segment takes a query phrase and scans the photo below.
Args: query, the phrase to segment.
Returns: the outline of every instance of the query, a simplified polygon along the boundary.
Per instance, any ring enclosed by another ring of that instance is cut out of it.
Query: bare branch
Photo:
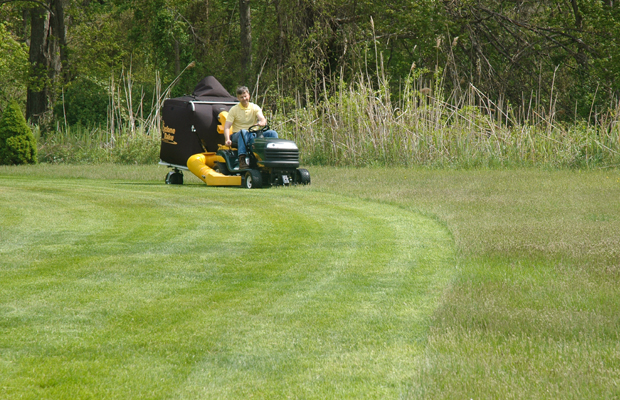
[[[572,41],[592,54],[598,56],[598,52],[585,43],[583,40],[565,32],[565,31],[553,28],[536,26],[531,24],[515,20],[502,14],[483,7],[479,7],[479,10],[483,11],[491,15],[509,22],[514,25],[524,28],[540,35],[552,41],[551,37],[542,32],[548,32],[571,39]]]

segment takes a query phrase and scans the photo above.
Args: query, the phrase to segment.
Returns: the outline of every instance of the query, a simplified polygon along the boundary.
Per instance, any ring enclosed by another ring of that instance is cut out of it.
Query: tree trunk
[[[241,47],[242,52],[241,57],[241,66],[244,81],[247,85],[247,81],[250,76],[252,67],[252,48],[251,25],[250,4],[250,0],[239,0],[240,21]]]
[[[53,48],[55,54],[53,62],[54,63],[53,68],[57,76],[61,76],[61,73],[67,74],[69,70],[68,70],[67,65],[68,59],[66,39],[66,32],[64,11],[66,0],[51,0],[51,6],[53,10],[53,14],[50,21],[52,28],[52,32],[53,38],[52,42]],[[65,78],[69,78],[66,75]]]
[[[571,3],[575,20],[575,27],[578,32],[581,32],[583,27],[583,18],[577,2],[577,0],[572,0]],[[588,62],[587,58],[587,54],[582,43],[578,43],[578,50],[575,56],[576,61],[582,68],[586,69]]]
[[[278,68],[283,65],[285,49],[284,50],[285,43],[285,39],[284,24],[283,20],[284,18],[280,0],[274,0],[275,7],[275,11],[277,16],[278,26],[278,33],[279,31],[278,39],[277,60],[277,64]]]
[[[30,77],[28,84],[27,97],[26,118],[34,123],[38,123],[40,119],[48,109],[49,85],[47,77],[48,63],[49,54],[48,56],[49,21],[50,13],[44,8],[35,8],[30,10],[31,24],[30,46],[29,53],[29,61],[31,66]]]
[[[181,73],[180,54],[180,45],[178,40],[174,39],[174,46],[173,44],[174,50],[174,57],[175,65],[174,63],[175,69],[175,76],[177,76]]]
[[[34,123],[40,123],[46,114],[51,110],[55,97],[55,88],[60,78],[67,59],[64,18],[64,5],[63,0],[50,0],[48,8],[38,7],[30,10],[31,24],[29,59],[31,65],[30,78],[28,84],[27,96],[26,117]]]

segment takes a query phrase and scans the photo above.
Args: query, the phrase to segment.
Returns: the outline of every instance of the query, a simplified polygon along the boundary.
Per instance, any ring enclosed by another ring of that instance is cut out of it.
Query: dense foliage
[[[32,132],[25,119],[19,106],[16,101],[12,101],[4,111],[0,120],[0,165],[13,164],[37,163],[37,148],[35,139]]]
[[[618,38],[620,34],[620,7],[610,1],[590,0],[585,1],[555,0],[550,2],[481,0],[438,1],[304,0],[237,1],[231,0],[87,0],[75,1],[47,0],[50,10],[63,6],[66,28],[62,80],[57,83],[56,91],[78,79],[92,83],[107,82],[123,68],[131,68],[135,82],[146,91],[133,100],[147,100],[154,90],[156,72],[160,73],[162,82],[169,83],[193,60],[197,67],[185,72],[172,94],[188,93],[200,77],[215,74],[229,90],[242,83],[251,85],[275,107],[279,98],[300,96],[309,101],[318,100],[322,91],[342,79],[349,81],[360,71],[374,76],[384,71],[394,85],[406,78],[413,66],[429,71],[427,78],[440,71],[451,89],[466,90],[471,83],[493,98],[503,97],[515,105],[533,92],[556,104],[566,116],[588,117],[593,107],[607,107],[618,94],[620,69]],[[3,59],[8,53],[15,73],[26,67],[16,43],[29,44],[33,21],[32,8],[40,2],[3,2],[0,12]],[[240,9],[245,3],[251,10],[249,41],[251,56],[248,61],[241,62],[246,42],[240,40]],[[94,108],[89,97],[84,109],[66,110],[69,121],[99,122],[102,111],[83,112]],[[24,85],[24,80],[13,78],[5,87],[15,91]],[[55,95],[54,102],[62,101],[61,96]],[[251,71],[244,74],[242,64]],[[93,83],[88,91],[98,89]]]
[[[5,23],[0,22],[0,112],[8,103],[12,98],[20,102],[25,101],[28,52],[26,44],[16,39],[7,28]]]

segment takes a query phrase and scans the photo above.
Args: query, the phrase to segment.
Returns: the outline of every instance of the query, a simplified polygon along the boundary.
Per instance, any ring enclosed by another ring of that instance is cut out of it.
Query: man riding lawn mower
[[[265,127],[267,122],[259,106],[250,102],[250,96],[248,87],[242,86],[237,89],[237,98],[240,102],[229,110],[224,129],[225,145],[230,146],[231,144],[230,131],[234,132],[232,140],[238,142],[239,165],[239,169],[246,169],[249,167],[246,161],[246,144],[252,144],[257,131],[250,132],[249,127]],[[260,131],[263,137],[278,138],[277,134],[274,130],[264,129]],[[239,137],[243,139],[241,142],[238,141]]]
[[[249,93],[246,88],[240,88],[238,98],[232,97],[214,77],[207,77],[196,86],[193,95],[165,100],[162,112],[163,125],[160,164],[174,168],[166,177],[166,184],[183,184],[182,170],[189,170],[210,186],[242,186],[248,188],[257,188],[268,186],[310,183],[310,176],[307,170],[299,168],[299,150],[293,141],[277,138],[277,133],[269,128],[259,107],[249,102]]]

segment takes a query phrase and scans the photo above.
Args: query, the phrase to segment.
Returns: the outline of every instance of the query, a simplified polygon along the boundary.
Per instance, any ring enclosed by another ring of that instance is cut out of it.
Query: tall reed
[[[351,84],[341,82],[331,94],[325,91],[319,103],[303,105],[298,101],[294,109],[273,116],[277,121],[275,125],[283,135],[296,141],[301,148],[304,162],[310,164],[345,165],[353,166],[372,165],[420,165],[459,168],[501,166],[604,167],[620,165],[620,134],[619,129],[620,105],[617,101],[602,113],[594,112],[590,121],[560,122],[557,116],[553,97],[546,107],[533,92],[520,105],[509,104],[502,99],[492,100],[471,84],[466,90],[446,93],[440,79],[428,84],[414,74],[400,85],[398,97],[392,94],[387,79],[371,80],[368,75],[360,74]]]

